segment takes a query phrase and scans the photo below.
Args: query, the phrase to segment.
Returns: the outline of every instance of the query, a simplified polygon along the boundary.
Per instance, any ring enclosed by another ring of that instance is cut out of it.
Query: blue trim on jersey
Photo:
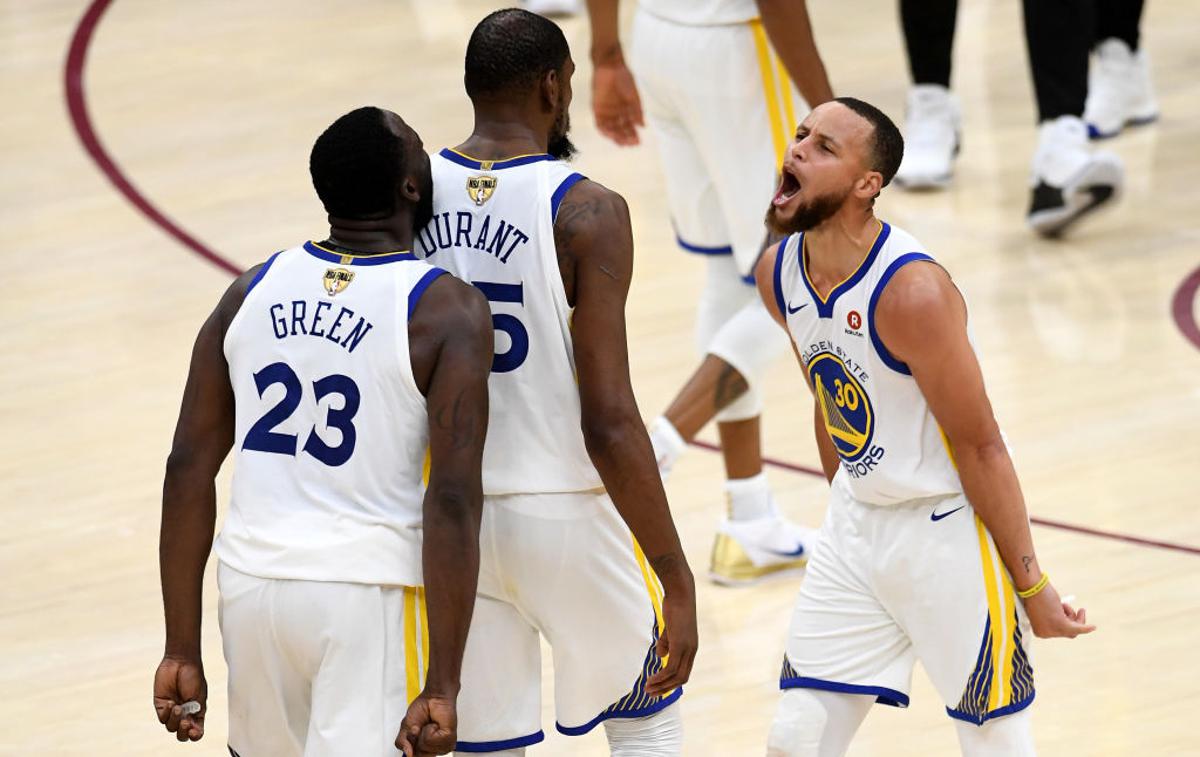
[[[728,245],[722,246],[710,247],[692,244],[684,240],[676,233],[676,240],[678,245],[684,250],[695,254],[708,255],[733,255],[733,247]]]
[[[657,713],[676,701],[682,696],[683,687],[678,687],[670,694],[656,702],[641,708],[623,711],[615,711],[607,710],[582,726],[574,727],[568,727],[556,722],[556,729],[564,735],[573,736],[585,735],[605,720],[621,718],[634,718],[645,717]]]
[[[255,286],[260,282],[276,259],[283,251],[282,250],[275,253],[268,258],[250,282],[244,294],[248,296]]]
[[[807,688],[848,694],[869,695],[875,695],[877,703],[898,707],[908,707],[910,701],[907,694],[885,687],[851,684],[806,677],[798,676],[791,678],[781,678],[779,685],[780,689],[799,688]]]
[[[504,740],[476,742],[457,741],[454,751],[468,753],[481,753],[501,751],[529,746],[543,741],[545,737],[542,729],[530,735]]]
[[[304,248],[308,253],[322,260],[343,265],[370,266],[379,265],[401,261],[413,261],[418,260],[414,254],[408,251],[383,254],[343,254],[323,248],[311,241],[305,243]]]
[[[893,356],[887,349],[878,335],[874,324],[875,320],[874,315],[877,304],[883,290],[892,277],[900,268],[909,263],[923,260],[933,262],[933,258],[926,253],[912,252],[899,257],[889,265],[874,288],[869,300],[867,316],[872,344],[881,360],[891,369],[904,375],[911,375],[911,371],[907,365]]]
[[[538,162],[555,160],[555,158],[547,153],[520,156],[509,159],[497,161],[481,161],[467,156],[448,148],[444,148],[439,152],[440,156],[458,165],[476,170],[498,170],[512,167],[516,167]],[[485,163],[491,164],[488,169],[482,168]]]
[[[827,299],[823,301],[816,291],[809,280],[806,265],[806,253],[803,234],[801,236],[799,250],[797,257],[802,279],[816,306],[819,318],[832,318],[835,302],[843,294],[857,285],[870,269],[875,261],[879,252],[890,234],[890,225],[881,221],[881,228],[869,252],[863,261],[850,277],[840,283],[831,290]]]
[[[1036,692],[1031,692],[1025,699],[985,713],[981,716],[971,714],[947,707],[946,712],[952,718],[980,726],[987,721],[1015,713],[1024,709],[1030,705],[1036,696]]]
[[[572,173],[562,181],[551,197],[551,218],[553,222],[556,218],[559,207],[568,190],[586,177],[578,173]]]
[[[408,318],[411,319],[414,311],[420,299],[428,287],[438,278],[443,275],[448,273],[447,271],[438,267],[432,267],[422,277],[410,291],[408,298]]]
[[[779,244],[774,268],[773,281],[773,288],[776,302],[780,317],[786,321],[787,313],[785,300],[782,290],[782,265],[785,255],[786,247],[790,241],[792,235],[787,235]]]

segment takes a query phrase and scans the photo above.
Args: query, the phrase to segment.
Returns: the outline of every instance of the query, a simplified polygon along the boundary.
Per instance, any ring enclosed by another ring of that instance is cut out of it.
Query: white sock
[[[764,472],[752,477],[743,479],[730,479],[726,481],[725,488],[729,498],[729,516],[731,520],[737,521],[754,520],[772,515],[776,511],[765,471]]]
[[[679,703],[675,702],[653,715],[641,718],[611,719],[604,722],[611,757],[677,757],[682,753],[683,731]]]
[[[659,416],[650,424],[649,435],[661,477],[665,481],[669,476],[674,465],[678,459],[687,448],[687,443],[670,421],[663,416]]]

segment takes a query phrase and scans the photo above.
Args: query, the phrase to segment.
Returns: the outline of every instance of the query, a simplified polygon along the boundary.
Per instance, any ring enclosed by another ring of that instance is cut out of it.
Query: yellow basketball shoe
[[[769,577],[795,572],[803,568],[815,543],[818,531],[793,524],[774,512],[766,516],[750,520],[723,519],[719,525],[715,538],[710,561],[709,576],[715,583],[727,586],[740,586],[752,584]]]

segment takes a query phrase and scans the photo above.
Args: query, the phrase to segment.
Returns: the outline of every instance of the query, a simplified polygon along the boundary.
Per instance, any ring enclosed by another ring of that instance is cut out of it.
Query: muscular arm
[[[777,257],[780,253],[780,242],[776,242],[767,248],[760,257],[755,268],[756,284],[760,298],[773,319],[786,331],[785,315],[779,311],[774,289],[774,270]],[[838,469],[838,457],[832,441],[828,434],[819,406],[814,397],[814,434],[823,472],[827,480],[831,482]],[[802,361],[789,332],[789,341],[798,364],[811,391],[812,387]]]
[[[814,39],[805,0],[756,0],[764,28],[775,50],[810,109],[833,98],[832,89]]]
[[[967,337],[965,304],[945,271],[931,263],[912,263],[899,270],[880,296],[873,325],[889,351],[898,359],[906,363],[949,442],[967,498],[990,533],[1018,591],[1035,585],[1041,577],[1020,485],[986,393],[979,364]],[[1053,587],[1026,602],[1037,635],[1073,635],[1089,630],[1069,608],[1061,607]]]
[[[649,693],[664,693],[686,681],[695,651],[695,606],[694,583],[672,519],[649,439],[640,415],[630,381],[625,322],[625,305],[633,270],[633,242],[628,209],[622,197],[593,182],[581,180],[565,196],[556,219],[556,244],[567,291],[574,304],[572,331],[582,413],[582,429],[588,453],[618,511],[647,557],[664,587],[665,644],[671,656],[667,667],[646,686]]]
[[[472,287],[446,274],[433,281],[418,303],[409,326],[414,374],[427,402],[430,465],[423,517],[423,568],[430,635],[430,658],[425,692],[454,699],[459,689],[462,656],[474,605],[478,571],[478,537],[482,503],[481,464],[488,419],[488,380],[493,354],[493,334],[490,313],[485,298]]]
[[[201,328],[194,345],[185,389],[164,477],[160,531],[159,562],[166,634],[164,656],[155,680],[155,707],[161,721],[182,740],[202,737],[204,712],[183,720],[172,710],[191,698],[203,704],[206,694],[201,657],[202,578],[213,540],[216,508],[215,478],[234,441],[234,398],[222,345],[227,328],[244,299],[246,288],[260,267],[255,267],[235,280]]]

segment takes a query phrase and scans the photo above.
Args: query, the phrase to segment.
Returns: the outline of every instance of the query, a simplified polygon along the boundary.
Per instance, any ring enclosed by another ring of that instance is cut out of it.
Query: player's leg
[[[513,604],[514,596],[510,589],[520,578],[509,573],[509,565],[520,564],[527,537],[501,504],[507,497],[486,497],[480,529],[480,570],[477,596],[464,655],[458,706],[458,741],[456,754],[522,755],[526,746],[541,742],[545,738],[541,726],[541,656],[539,634],[532,622]]]
[[[839,757],[845,753],[854,735],[874,703],[874,697],[858,694],[847,694],[811,689],[787,689],[782,695],[768,737],[767,757]]]
[[[607,739],[612,757],[675,757],[682,753],[683,727],[679,703],[674,703],[654,714],[639,718],[624,718],[610,719],[604,722]]]
[[[323,626],[312,636],[311,649],[318,667],[311,686],[312,711],[304,751],[305,757],[334,757],[351,754],[368,756],[392,757],[398,753],[393,745],[409,702],[420,694],[428,664],[428,627],[423,590],[417,587],[388,587],[350,583],[293,581],[277,607],[298,626],[306,615],[319,615]]]
[[[894,541],[902,547],[881,553],[882,565],[891,569],[878,579],[886,596],[891,598],[894,613],[907,630],[919,659],[946,705],[947,714],[956,721],[965,754],[1032,755],[1029,720],[1025,714],[1035,695],[1029,644],[1032,634],[1024,610],[989,534],[964,497],[960,496],[896,509],[890,514]],[[913,585],[926,588],[919,597],[913,595]]]
[[[872,703],[906,707],[914,658],[911,642],[874,591],[875,553],[879,547],[875,517],[880,509],[855,503],[841,486],[831,490],[831,502],[799,593],[789,629],[779,685],[784,692],[769,737],[769,755],[804,755],[808,757],[842,754]]]
[[[908,95],[904,133],[905,143],[901,165],[895,176],[897,183],[910,188],[935,188],[947,185],[952,176],[953,162],[959,148],[961,115],[957,99],[950,90],[952,52],[958,0],[900,0],[900,14],[913,85]]]
[[[979,726],[956,720],[956,730],[962,753],[965,757],[1033,757],[1036,753],[1033,741],[1030,710],[1026,709],[1012,715],[987,722]]]
[[[1140,23],[1143,7],[1143,0],[1100,0],[1097,4],[1095,57],[1090,70],[1085,116],[1092,139],[1114,136],[1127,126],[1144,124],[1157,120],[1158,108],[1151,80],[1149,58],[1140,45]]]
[[[1116,156],[1107,152],[1091,150],[1088,145],[1088,131],[1083,119],[1087,94],[1089,53],[1094,37],[1094,0],[1024,0],[1025,29],[1040,124],[1038,146],[1033,159],[1031,201],[1027,221],[1032,228],[1046,236],[1058,236],[1082,216],[1110,201],[1120,192],[1124,177],[1123,166]]]
[[[303,754],[310,714],[309,692],[311,671],[295,664],[297,658],[285,653],[275,636],[275,623],[271,616],[275,592],[283,582],[250,576],[218,563],[218,581],[220,596],[219,617],[224,655],[228,669],[229,725],[228,745],[236,753],[245,755],[264,754],[298,757]]]

